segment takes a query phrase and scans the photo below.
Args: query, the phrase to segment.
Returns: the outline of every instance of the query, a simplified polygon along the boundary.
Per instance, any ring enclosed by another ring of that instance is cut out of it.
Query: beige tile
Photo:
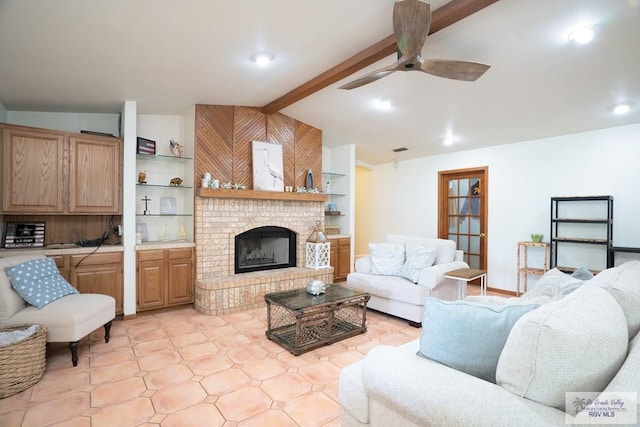
[[[155,413],[154,408],[149,398],[139,397],[125,402],[104,408],[91,417],[93,427],[135,426],[142,423],[153,417]]]
[[[319,392],[312,392],[306,394],[291,401],[286,404],[284,410],[298,425],[305,426],[318,426],[326,423],[341,415],[341,408],[338,403],[323,393]]]
[[[161,369],[150,372],[144,376],[144,383],[148,389],[154,390],[158,390],[177,384],[189,381],[193,376],[192,371],[186,365],[172,365]]]
[[[324,385],[334,380],[339,377],[340,368],[334,364],[328,361],[319,361],[319,362],[307,365],[300,368],[298,372],[305,379],[311,383]]]
[[[226,420],[236,421],[239,422],[256,415],[269,409],[271,405],[272,401],[261,389],[253,387],[245,387],[222,396],[216,401],[216,405]]]
[[[201,375],[205,376],[230,368],[234,363],[227,356],[220,352],[205,355],[191,361],[189,365],[192,371],[196,375]]]
[[[286,372],[288,368],[285,364],[276,359],[263,357],[243,364],[242,370],[255,380],[265,380]]]
[[[297,373],[285,373],[262,382],[261,388],[275,401],[289,401],[312,390],[312,384]]]
[[[164,414],[170,414],[202,402],[206,398],[206,394],[200,383],[194,382],[188,382],[177,384],[167,388],[157,391],[151,398],[152,402],[156,412]]]
[[[268,410],[239,423],[238,422],[238,427],[297,427],[298,425],[287,414],[280,410]]]
[[[405,321],[376,312],[367,312],[369,332],[296,356],[266,338],[266,308],[261,308],[220,316],[203,315],[190,308],[151,314],[140,314],[136,319],[113,322],[111,343],[103,344],[101,329],[80,341],[80,357],[78,367],[72,367],[67,343],[54,343],[47,347],[47,370],[42,380],[29,389],[0,401],[0,426],[21,427],[51,425],[79,427],[124,426],[182,426],[201,425],[205,419],[210,426],[340,426],[340,407],[337,402],[340,368],[362,358],[373,347],[380,344],[402,344],[420,336],[421,329],[411,327]]]
[[[101,408],[132,399],[139,396],[146,391],[145,383],[142,378],[134,377],[115,382],[98,386],[91,394],[91,406]]]
[[[223,426],[225,422],[224,419],[214,404],[204,403],[200,403],[188,408],[178,411],[167,416],[162,422],[162,427],[183,427],[203,425],[210,427]]]
[[[249,384],[251,380],[241,369],[234,368],[230,369],[227,369],[219,373],[207,376],[200,382],[209,395],[221,395],[236,390]]]
[[[37,427],[61,422],[79,416],[90,407],[90,397],[89,393],[76,393],[61,398],[53,399],[35,405],[29,408],[24,418],[22,425],[24,427]]]

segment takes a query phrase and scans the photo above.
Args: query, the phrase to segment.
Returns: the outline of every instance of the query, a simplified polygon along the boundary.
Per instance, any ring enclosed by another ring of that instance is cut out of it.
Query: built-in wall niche
[[[122,215],[14,215],[3,215],[2,230],[6,230],[6,224],[10,222],[26,223],[33,222],[45,222],[45,247],[50,245],[74,243],[79,241],[79,239],[90,240],[97,239],[108,233],[107,239],[104,242],[105,245],[121,244],[121,238],[113,229],[122,224]]]
[[[155,155],[140,154],[136,155],[136,176],[128,178],[136,181],[136,230],[142,233],[143,241],[151,242],[164,240],[173,241],[182,240],[193,241],[193,203],[194,193],[193,158],[194,120],[192,113],[184,116],[172,115],[137,115],[137,136],[155,141]],[[179,157],[172,152],[170,142],[172,140],[181,145],[182,149]],[[186,238],[181,234],[186,232]]]

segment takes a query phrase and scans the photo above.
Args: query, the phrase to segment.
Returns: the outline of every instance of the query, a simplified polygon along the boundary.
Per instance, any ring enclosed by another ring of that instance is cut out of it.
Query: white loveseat
[[[399,347],[381,345],[372,349],[364,359],[346,367],[341,371],[339,383],[339,399],[343,408],[342,425],[347,426],[521,426],[551,426],[607,424],[607,415],[597,420],[588,418],[599,416],[585,410],[575,418],[577,404],[565,392],[588,392],[602,401],[612,393],[640,395],[640,262],[634,261],[604,271],[566,295],[560,295],[519,317],[507,332],[506,343],[499,350],[494,383],[463,372],[417,354],[426,344],[419,339]],[[629,412],[637,418],[631,425],[640,425],[640,415],[638,405]],[[504,305],[523,303],[505,298]],[[468,301],[445,304],[473,304]]]
[[[424,311],[424,302],[427,297],[435,297],[445,300],[454,300],[458,298],[459,285],[458,281],[444,278],[445,273],[457,269],[470,267],[463,260],[463,252],[456,249],[456,243],[449,240],[390,234],[386,238],[386,243],[403,245],[406,255],[410,255],[411,251],[420,247],[433,249],[435,257],[433,264],[416,272],[416,283],[400,275],[382,275],[373,273],[371,254],[357,259],[355,265],[355,272],[348,274],[345,287],[371,294],[368,307],[382,312],[406,319],[415,326],[419,325],[422,319]]]

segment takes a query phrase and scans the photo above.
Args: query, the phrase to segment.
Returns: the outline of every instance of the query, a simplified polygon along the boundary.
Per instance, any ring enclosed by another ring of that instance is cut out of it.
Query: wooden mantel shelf
[[[279,192],[271,191],[238,190],[230,189],[217,189],[199,188],[197,194],[200,197],[220,198],[239,199],[266,200],[284,200],[310,202],[326,202],[328,198],[327,194],[313,193]]]

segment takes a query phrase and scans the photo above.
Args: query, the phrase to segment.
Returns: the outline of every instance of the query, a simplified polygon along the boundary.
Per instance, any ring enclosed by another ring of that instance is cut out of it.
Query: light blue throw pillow
[[[443,301],[436,298],[427,298],[425,302],[425,311],[422,324],[423,328],[420,340],[420,348],[417,355],[439,362],[452,368],[491,382],[495,383],[496,368],[499,358],[508,336],[515,322],[523,315],[537,308],[539,304],[493,306],[463,301]]]
[[[49,258],[42,258],[23,263],[12,267],[5,268],[5,271],[10,280],[12,286],[21,297],[28,303],[40,309],[53,301],[70,294],[78,293],[78,291],[67,282],[59,273],[59,271],[53,259]]]

